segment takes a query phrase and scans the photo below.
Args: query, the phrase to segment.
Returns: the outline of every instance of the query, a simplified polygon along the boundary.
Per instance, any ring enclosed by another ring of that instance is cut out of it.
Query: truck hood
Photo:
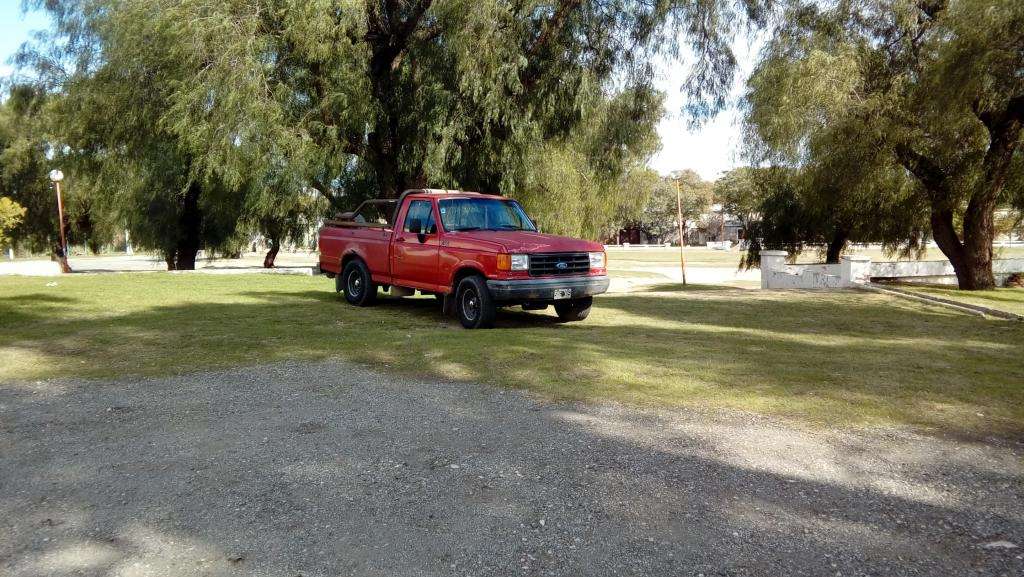
[[[457,238],[496,244],[502,246],[509,253],[578,252],[592,252],[603,251],[604,247],[601,243],[568,237],[533,232],[517,231],[468,231],[456,233]]]

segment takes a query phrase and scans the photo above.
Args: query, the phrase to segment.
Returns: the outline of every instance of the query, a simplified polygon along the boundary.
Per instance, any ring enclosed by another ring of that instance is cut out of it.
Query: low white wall
[[[838,276],[841,274],[841,264],[786,264],[778,270],[781,270],[791,274],[799,275],[809,271],[815,273]]]
[[[59,276],[61,273],[60,265],[55,261],[33,260],[28,261],[18,261],[0,262],[0,275],[51,276]]]
[[[786,264],[786,251],[761,251],[761,268],[762,288],[828,288],[849,287],[869,283],[874,278],[898,279],[907,282],[922,282],[948,284],[956,284],[955,272],[949,261],[921,261],[871,262],[870,258],[858,255],[844,256],[839,265],[821,264]],[[1012,273],[1024,271],[1024,258],[993,260],[993,269],[997,282],[1001,282]]]
[[[955,284],[955,272],[951,264],[947,259],[942,261],[890,262],[881,262],[871,263],[870,271],[871,277],[924,282],[947,282]],[[993,261],[993,270],[998,282],[1015,272],[1024,272],[1024,258],[1014,259],[997,259]]]
[[[776,271],[768,271],[767,288],[778,289],[792,288],[797,289],[808,289],[839,288],[841,286],[841,278],[837,275],[827,274],[811,270],[805,270],[798,274],[790,273],[792,272],[774,270]]]
[[[817,289],[838,288],[846,285],[843,275],[843,264],[786,264],[787,253],[784,251],[761,251],[761,281],[762,288],[771,289]]]

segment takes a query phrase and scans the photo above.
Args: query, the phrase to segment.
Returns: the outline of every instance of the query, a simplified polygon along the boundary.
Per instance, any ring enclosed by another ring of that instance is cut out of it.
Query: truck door
[[[406,210],[400,226],[396,226],[392,255],[392,273],[396,284],[431,290],[436,288],[439,247],[438,229],[431,200],[413,199]]]

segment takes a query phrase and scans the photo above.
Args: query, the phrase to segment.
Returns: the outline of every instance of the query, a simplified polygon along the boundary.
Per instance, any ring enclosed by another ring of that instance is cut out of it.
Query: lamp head
[[[60,182],[64,179],[64,175],[62,171],[58,169],[53,169],[55,170],[50,171],[49,176],[50,180],[55,183]]]

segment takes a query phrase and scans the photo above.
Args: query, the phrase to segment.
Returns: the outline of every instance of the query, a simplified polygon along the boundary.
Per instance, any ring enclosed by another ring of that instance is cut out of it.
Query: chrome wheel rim
[[[347,284],[347,290],[350,295],[357,298],[361,295],[363,284],[363,280],[361,275],[358,270],[354,270],[349,274]]]
[[[462,301],[462,308],[464,317],[468,320],[473,321],[478,317],[480,305],[479,298],[475,291],[471,289],[468,289],[463,292]]]

